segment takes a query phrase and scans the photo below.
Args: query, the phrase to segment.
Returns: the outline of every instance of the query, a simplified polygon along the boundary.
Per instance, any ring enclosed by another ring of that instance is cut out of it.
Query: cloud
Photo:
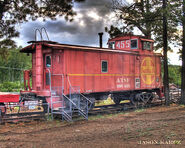
[[[40,20],[34,21],[29,22],[22,25],[20,31],[20,37],[18,40],[18,44],[22,43],[24,47],[26,41],[35,40],[35,31],[33,31],[37,28],[45,27],[47,30],[50,40],[56,41],[61,43],[72,44],[84,45],[91,46],[98,46],[99,44],[98,32],[104,32],[104,28],[110,23],[109,17],[111,12],[110,11],[111,0],[102,0],[98,1],[92,0],[86,0],[85,2],[81,3],[75,3],[74,8],[78,15],[74,17],[74,21],[72,22],[67,22],[62,18],[58,18],[58,19],[54,21],[50,20],[47,20],[44,22]],[[108,37],[108,34],[104,33],[104,46],[106,45]]]

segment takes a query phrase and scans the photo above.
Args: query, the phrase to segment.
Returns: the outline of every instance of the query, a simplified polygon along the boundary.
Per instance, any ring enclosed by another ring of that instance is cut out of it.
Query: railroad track
[[[28,112],[26,113],[20,113],[6,114],[1,121],[1,123],[13,123],[22,122],[26,122],[36,120],[46,120],[46,115],[45,113],[37,112],[32,113],[34,112]]]
[[[113,104],[109,105],[105,105],[99,106],[94,107],[92,111],[91,109],[89,112],[89,116],[101,115],[108,114],[115,114],[119,112],[129,111],[133,111],[137,109],[153,107],[162,105],[164,104],[164,100],[162,101],[153,102],[150,104],[145,105],[147,106],[142,106],[138,107],[131,105],[128,103],[122,103],[118,105]],[[35,120],[46,120],[48,116],[48,114],[39,112],[27,112],[27,113],[9,114],[5,115],[2,121],[0,122],[5,123],[10,123],[25,122],[29,122]],[[73,117],[75,121],[78,120],[79,117],[77,113],[74,113]],[[57,118],[61,118],[61,115],[60,117]]]

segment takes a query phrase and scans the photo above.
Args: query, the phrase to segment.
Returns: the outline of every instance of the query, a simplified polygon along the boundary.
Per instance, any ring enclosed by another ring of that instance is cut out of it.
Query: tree
[[[181,84],[181,66],[173,65],[168,65],[169,73],[169,83],[173,83],[177,85],[178,86],[182,85]]]
[[[167,0],[136,0],[136,3],[132,4],[129,4],[125,2],[123,3],[119,0],[113,0],[113,9],[116,13],[119,20],[121,20],[123,24],[124,24],[122,28],[121,27],[123,33],[125,33],[125,29],[129,30],[129,32],[133,32],[133,28],[137,28],[144,36],[148,38],[152,38],[155,40],[157,49],[162,48],[163,48],[164,60],[164,88],[165,92],[166,104],[169,105],[169,89],[168,66],[167,51],[170,49],[167,42],[171,43],[175,42],[180,39],[177,33],[177,27],[179,22],[177,18],[177,17],[179,13],[178,9],[179,9],[181,5],[180,1],[171,0],[165,1]],[[112,27],[109,31],[106,27],[106,30],[112,34],[110,35],[115,35],[114,32],[117,28],[116,27]]]
[[[64,16],[66,20],[72,21],[73,17],[76,13],[72,9],[74,2],[81,2],[86,0],[1,0],[0,3],[0,49],[7,49],[11,47],[9,46],[14,46],[15,44],[11,39],[14,37],[18,37],[19,33],[16,29],[16,24],[18,24],[29,21],[30,20],[35,20],[38,18],[43,18],[44,21],[47,18],[56,19],[56,16]]]
[[[163,38],[162,34],[163,26],[163,11],[165,11],[167,17],[168,19],[168,34],[167,38],[169,43],[173,43],[181,40],[177,32],[178,28],[177,27],[179,22],[178,19],[179,9],[181,5],[181,1],[172,0],[168,0],[167,6],[165,10],[162,9],[163,2],[160,0],[140,0],[140,2],[137,2],[133,4],[130,4],[124,1],[118,0],[112,0],[112,8],[115,12],[118,19],[118,24],[117,26],[113,26],[109,28],[106,27],[106,31],[110,34],[110,37],[115,37],[116,35],[123,34],[131,34],[135,28],[139,30],[141,34],[149,38],[153,38],[155,41],[155,48],[156,50],[162,48],[163,48]],[[169,45],[168,50],[172,49]]]
[[[6,60],[1,54],[0,59],[0,75],[1,75],[0,79],[0,83],[8,81],[20,81],[20,80],[23,76],[23,70],[26,69],[30,69],[31,67],[31,56],[27,56],[25,53],[21,53],[19,52],[22,47],[18,47],[20,48],[16,48],[10,49],[7,51]]]
[[[181,81],[181,97],[180,102],[181,104],[185,104],[185,0],[183,0],[183,6],[182,10],[183,14],[181,21],[182,20],[183,31],[182,46],[182,66]]]
[[[168,67],[168,61],[167,56],[168,58],[167,54],[168,48],[167,30],[167,21],[166,8],[166,4],[167,6],[166,0],[163,0],[163,7],[162,5],[163,9],[163,46],[164,62],[164,90],[166,105],[169,105],[170,101],[169,94],[169,82]]]

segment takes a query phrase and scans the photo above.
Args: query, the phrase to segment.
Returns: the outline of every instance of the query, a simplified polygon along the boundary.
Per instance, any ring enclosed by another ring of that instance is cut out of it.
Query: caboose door
[[[51,77],[52,71],[52,63],[51,54],[45,54],[44,59],[44,88],[46,89],[50,89],[50,85],[52,80],[52,75]]]

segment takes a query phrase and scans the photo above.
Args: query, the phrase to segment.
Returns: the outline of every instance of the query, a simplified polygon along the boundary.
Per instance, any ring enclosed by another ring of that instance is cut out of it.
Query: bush
[[[0,84],[0,91],[3,92],[19,92],[20,90],[21,89],[22,89],[24,85],[22,84],[24,83],[21,83],[18,81],[14,82],[4,82]]]

